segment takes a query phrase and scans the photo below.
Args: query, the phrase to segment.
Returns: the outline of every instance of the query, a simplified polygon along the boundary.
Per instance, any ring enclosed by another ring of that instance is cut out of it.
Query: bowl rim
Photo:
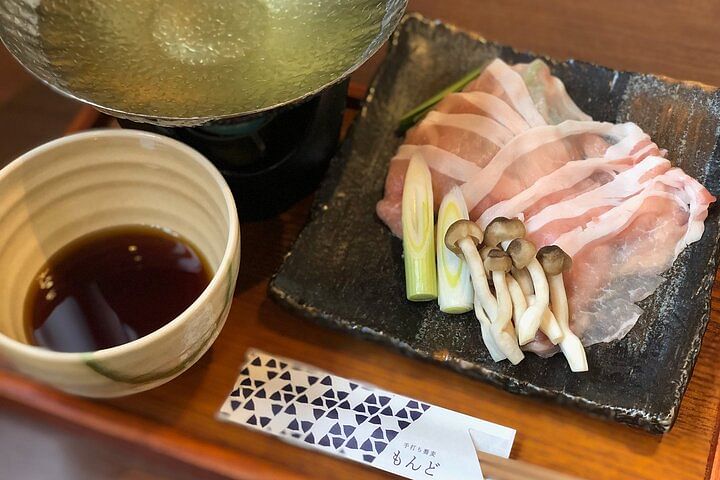
[[[59,94],[93,107],[109,115],[126,119],[135,122],[170,127],[189,127],[202,126],[218,121],[258,115],[275,110],[304,102],[346,79],[378,52],[392,36],[406,14],[409,0],[385,0],[386,12],[380,24],[380,32],[371,40],[366,48],[345,71],[331,79],[307,92],[292,98],[277,102],[273,104],[244,111],[214,115],[200,115],[184,117],[158,115],[147,113],[140,113],[104,105],[57,83],[52,81],[38,71],[26,61],[22,60],[15,47],[6,38],[0,29],[0,41],[7,49],[18,63],[34,77]]]
[[[139,130],[121,129],[93,129],[88,131],[67,135],[40,145],[22,154],[0,170],[0,184],[13,172],[40,155],[73,143],[79,144],[98,140],[124,138],[161,143],[203,167],[215,182],[224,199],[228,215],[228,234],[222,258],[210,282],[199,296],[182,312],[172,320],[153,332],[127,343],[104,349],[82,352],[60,352],[21,342],[0,332],[0,353],[7,348],[22,356],[65,365],[85,361],[90,354],[94,360],[105,360],[126,355],[148,346],[186,322],[207,301],[211,294],[221,286],[221,282],[226,275],[232,275],[232,262],[239,255],[240,229],[236,206],[233,195],[227,183],[219,171],[206,157],[196,150],[174,139],[158,134]]]

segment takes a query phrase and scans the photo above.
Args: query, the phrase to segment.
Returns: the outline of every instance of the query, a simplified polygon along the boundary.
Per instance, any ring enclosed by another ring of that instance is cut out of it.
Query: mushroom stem
[[[557,345],[563,338],[563,331],[558,323],[558,322],[550,308],[546,308],[543,315],[539,328],[541,332],[545,334],[552,344]]]
[[[553,345],[557,345],[564,335],[555,317],[550,308],[546,308],[543,314],[539,329],[549,340]],[[529,306],[535,304],[535,295],[531,294],[526,297],[526,301]]]
[[[564,284],[562,272],[555,275],[551,275],[548,279],[553,312],[563,333],[563,337],[559,344],[561,350],[565,356],[572,372],[583,372],[588,370],[587,360],[585,351],[581,341],[570,329],[569,324],[569,309]]]
[[[529,305],[517,326],[519,342],[523,345],[529,342],[534,338],[536,333],[542,322],[545,311],[548,307],[549,303],[549,291],[548,282],[544,272],[538,260],[533,258],[527,266],[527,270],[531,278],[535,295],[535,301]]]
[[[461,250],[470,270],[471,279],[474,289],[475,295],[484,310],[488,314],[490,318],[494,318],[497,310],[497,302],[489,287],[482,260],[474,242],[469,238],[464,238],[457,242],[458,246]]]
[[[474,303],[474,309],[476,317],[480,323],[481,327],[481,333],[483,341],[493,361],[499,362],[507,358],[499,348],[496,343],[491,328],[491,323],[484,311],[482,306],[479,301],[476,295]]]
[[[525,296],[534,295],[534,290],[532,280],[528,271],[526,268],[519,269],[513,266],[511,272],[513,277],[517,282],[522,290]]]
[[[496,270],[492,272],[494,286],[497,297],[497,313],[492,322],[492,330],[497,344],[500,349],[513,364],[517,364],[524,359],[524,354],[520,349],[512,327],[512,299],[506,281],[506,272]]]
[[[516,327],[516,329],[520,318],[524,313],[527,308],[527,301],[524,293],[521,287],[513,276],[507,273],[506,277],[506,281],[512,302],[512,313],[513,321]]]

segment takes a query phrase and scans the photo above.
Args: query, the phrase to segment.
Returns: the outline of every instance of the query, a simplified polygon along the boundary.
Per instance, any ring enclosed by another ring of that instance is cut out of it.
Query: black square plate
[[[712,205],[703,238],[685,250],[665,275],[667,280],[651,297],[640,303],[645,313],[625,339],[588,348],[589,373],[571,374],[561,354],[545,360],[529,354],[519,366],[493,362],[482,344],[479,325],[472,315],[452,316],[441,313],[434,302],[416,304],[405,301],[401,242],[375,217],[375,204],[382,196],[388,163],[402,140],[393,134],[401,115],[487,59],[500,57],[510,63],[527,62],[535,57],[412,14],[406,18],[394,36],[387,59],[374,80],[364,108],[336,158],[318,194],[312,217],[269,287],[274,298],[308,318],[390,344],[408,354],[442,362],[449,367],[516,393],[545,397],[602,416],[660,433],[670,430],[692,371],[709,317],[709,301],[716,270],[719,210]],[[595,119],[616,122],[633,121],[650,134],[659,147],[667,149],[669,159],[705,185],[716,196],[720,191],[718,140],[720,121],[720,95],[716,88],[644,74],[620,72],[578,61],[558,62],[546,59],[579,107]]]

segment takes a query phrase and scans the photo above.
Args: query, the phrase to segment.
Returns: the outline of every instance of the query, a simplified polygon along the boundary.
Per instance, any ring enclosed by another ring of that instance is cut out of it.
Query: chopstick
[[[579,477],[569,475],[556,472],[555,471],[517,460],[509,459],[477,451],[477,456],[480,462],[484,476],[488,479],[497,480],[580,480]]]

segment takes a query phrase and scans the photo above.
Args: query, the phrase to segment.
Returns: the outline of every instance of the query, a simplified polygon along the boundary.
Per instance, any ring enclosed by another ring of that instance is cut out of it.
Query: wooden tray
[[[387,58],[371,87],[373,93],[326,177],[312,219],[302,233],[270,287],[273,296],[293,310],[319,322],[389,344],[407,354],[440,362],[448,367],[517,393],[545,398],[658,433],[670,430],[692,369],[709,316],[709,299],[717,262],[720,208],[711,206],[702,239],[686,248],[665,274],[666,281],[651,296],[640,303],[644,312],[632,330],[622,340],[594,345],[587,349],[589,372],[572,375],[562,354],[545,359],[529,353],[520,365],[493,361],[482,341],[479,324],[473,313],[451,316],[440,311],[436,302],[415,303],[405,301],[401,241],[393,236],[375,213],[375,203],[382,198],[389,160],[402,140],[393,133],[402,115],[454,79],[487,60],[500,57],[511,63],[531,61],[535,55],[523,53],[419,16],[410,16],[399,26]],[[720,92],[715,88],[643,74],[616,71],[579,61],[558,62],[545,59],[583,111],[597,120],[615,122],[634,121],[662,147],[669,149],[668,158],[717,195],[720,190],[720,108]]]
[[[267,298],[268,281],[307,219],[310,203],[308,198],[275,219],[242,225],[243,255],[240,277],[228,323],[208,354],[190,370],[164,387],[127,398],[97,401],[68,396],[26,379],[0,367],[0,404],[11,403],[31,415],[78,428],[104,442],[121,442],[136,447],[141,452],[160,455],[230,479],[283,479],[394,478],[387,474],[285,444],[279,440],[215,420],[215,414],[235,380],[246,348],[254,347],[300,360],[341,375],[371,383],[380,387],[518,429],[518,433],[512,457],[586,478],[621,479],[687,479],[710,478],[720,480],[720,476],[710,477],[714,458],[720,397],[720,377],[715,374],[720,345],[720,281],[716,281],[711,316],[698,361],[672,432],[660,437],[564,409],[555,405],[512,395],[440,367],[405,357],[382,346],[320,327],[291,314]],[[81,113],[72,131],[106,123],[88,108]]]

